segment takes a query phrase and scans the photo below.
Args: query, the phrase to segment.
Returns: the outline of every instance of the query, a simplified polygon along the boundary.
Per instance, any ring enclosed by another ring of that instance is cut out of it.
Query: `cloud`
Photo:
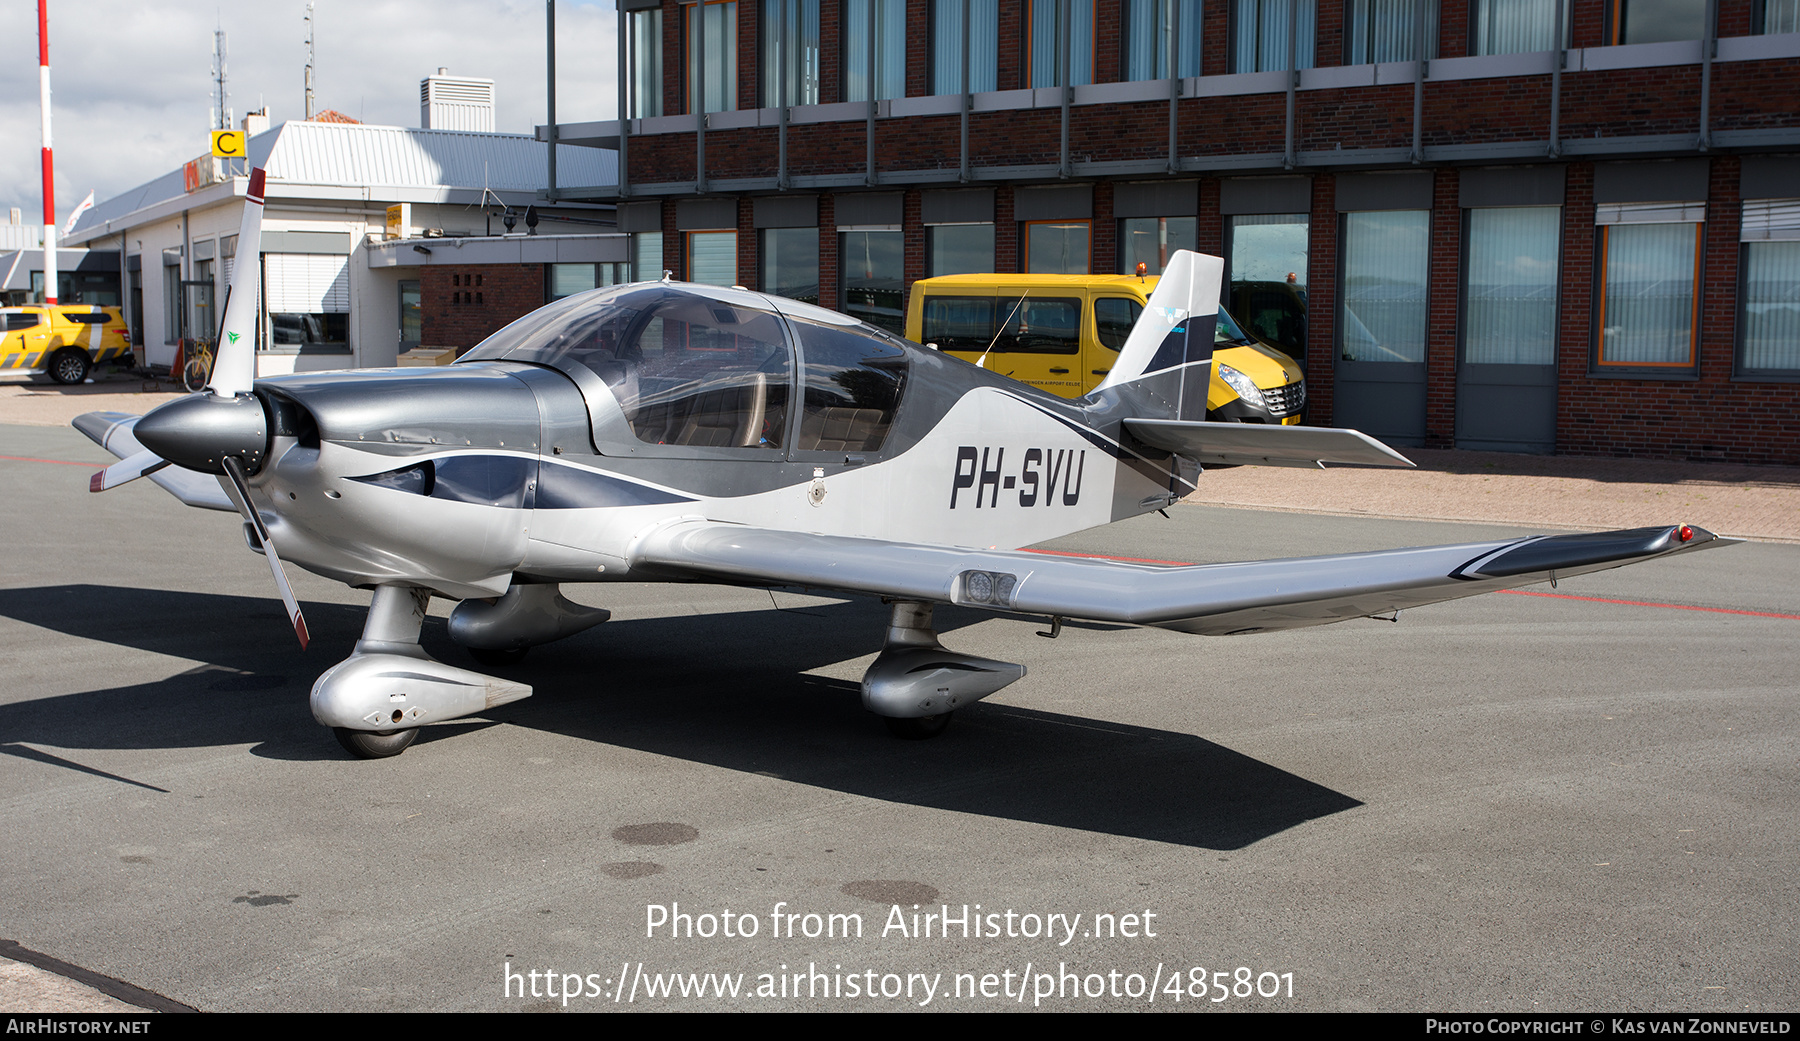
[[[51,0],[49,10],[58,221],[92,188],[102,201],[170,171],[207,150],[213,103],[212,52],[214,28],[226,31],[229,104],[235,120],[266,103],[275,122],[304,118],[305,0],[227,6],[183,0]],[[496,80],[496,130],[525,133],[545,121],[545,6],[537,0],[315,0],[315,107],[335,109],[365,122],[417,127],[419,81],[439,68]],[[14,0],[0,9],[0,140],[11,145],[0,156],[0,207],[19,205],[28,224],[41,215],[36,5]],[[612,3],[558,0],[558,121],[610,119],[615,111],[615,15]]]

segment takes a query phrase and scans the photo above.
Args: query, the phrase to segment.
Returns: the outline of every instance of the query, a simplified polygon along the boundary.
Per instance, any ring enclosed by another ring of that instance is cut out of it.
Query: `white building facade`
[[[389,252],[371,268],[369,246],[396,239],[478,240],[503,236],[501,212],[509,208],[522,215],[547,182],[546,146],[529,136],[318,122],[286,122],[250,139],[248,166],[203,157],[84,213],[67,244],[120,252],[122,293],[142,362],[154,368],[173,366],[184,341],[213,338],[235,265],[246,261],[260,264],[263,287],[258,334],[258,374],[393,365],[402,343],[406,306],[416,307],[416,279],[411,303],[402,305],[410,271]],[[240,257],[237,246],[250,165],[267,169],[266,204],[259,257]],[[558,150],[558,166],[602,184],[615,176],[612,153],[564,146]],[[578,224],[550,219],[540,223],[545,237],[565,230],[592,241],[611,207],[589,207]]]

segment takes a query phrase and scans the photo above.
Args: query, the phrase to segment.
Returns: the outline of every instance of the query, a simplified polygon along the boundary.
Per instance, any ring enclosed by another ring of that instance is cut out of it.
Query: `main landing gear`
[[[933,604],[900,600],[893,603],[884,649],[865,673],[861,684],[863,707],[883,717],[891,734],[913,740],[935,737],[947,728],[954,710],[992,694],[1024,676],[1025,666],[951,652],[942,646],[932,626]]]

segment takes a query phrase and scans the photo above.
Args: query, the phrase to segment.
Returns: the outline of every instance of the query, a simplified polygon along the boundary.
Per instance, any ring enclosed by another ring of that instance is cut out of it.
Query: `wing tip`
[[[106,470],[102,469],[91,474],[89,484],[89,493],[99,493],[106,490],[105,485]]]

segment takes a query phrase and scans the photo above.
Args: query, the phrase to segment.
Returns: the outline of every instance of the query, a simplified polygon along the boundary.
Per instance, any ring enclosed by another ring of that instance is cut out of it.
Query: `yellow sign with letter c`
[[[245,156],[246,134],[240,130],[213,130],[211,134],[212,145],[211,152],[212,156],[222,158],[239,158]]]

